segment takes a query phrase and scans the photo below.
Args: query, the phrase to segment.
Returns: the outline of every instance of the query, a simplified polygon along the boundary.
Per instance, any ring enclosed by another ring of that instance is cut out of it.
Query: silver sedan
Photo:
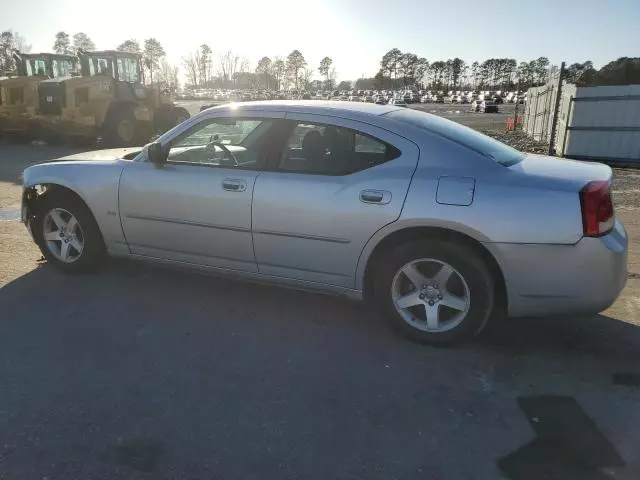
[[[404,108],[358,103],[301,101],[243,103],[210,108],[179,125],[144,148],[90,152],[27,168],[24,172],[23,219],[48,262],[67,272],[93,271],[107,254],[337,294],[376,303],[400,331],[421,342],[446,343],[475,335],[499,312],[514,317],[562,313],[599,312],[612,304],[624,286],[627,273],[627,237],[623,225],[616,219],[610,195],[612,170],[606,165],[524,154],[468,128],[428,114]]]

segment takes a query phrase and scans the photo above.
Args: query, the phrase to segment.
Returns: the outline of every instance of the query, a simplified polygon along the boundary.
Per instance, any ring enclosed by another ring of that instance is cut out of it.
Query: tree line
[[[459,57],[445,60],[430,61],[411,52],[404,52],[394,47],[381,57],[379,70],[373,78],[358,78],[355,82],[344,80],[337,84],[337,73],[330,56],[325,56],[315,68],[310,67],[300,50],[295,49],[285,57],[262,57],[252,69],[248,59],[230,50],[215,55],[209,44],[203,44],[180,60],[186,79],[186,88],[243,88],[279,90],[326,90],[427,88],[433,90],[522,90],[545,83],[558,67],[551,65],[547,56],[518,63],[514,58],[492,58],[468,64]],[[570,64],[566,70],[566,81],[584,86],[627,84],[640,84],[640,58],[622,57],[596,70],[591,61]],[[142,43],[132,37],[119,44],[116,50],[140,54],[146,81],[158,84],[170,91],[177,91],[179,67],[167,61],[164,48],[156,38],[147,38]],[[9,30],[0,33],[0,73],[15,71],[12,53],[15,49],[27,54],[32,46],[17,32]],[[78,50],[95,51],[95,44],[85,32],[69,33],[61,31],[55,34],[52,50],[60,54],[75,54]],[[317,70],[322,80],[313,79]]]
[[[215,73],[213,67],[214,63],[211,49],[206,43],[192,53],[182,58],[182,64],[185,69],[187,81],[186,88],[248,88],[273,90],[290,89],[296,90],[323,89],[334,89],[337,74],[336,69],[332,67],[333,61],[328,55],[322,59],[317,68],[318,73],[323,77],[322,81],[313,79],[315,71],[308,64],[303,54],[298,49],[294,50],[285,58],[279,56],[273,57],[263,56],[257,63],[255,69],[251,69],[248,60],[230,50],[218,54]]]

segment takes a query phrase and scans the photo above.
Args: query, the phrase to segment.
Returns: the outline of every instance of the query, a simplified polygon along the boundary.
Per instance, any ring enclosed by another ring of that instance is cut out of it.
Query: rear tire
[[[81,200],[73,194],[63,191],[45,192],[38,205],[32,229],[36,242],[47,261],[60,270],[70,273],[84,273],[96,270],[105,258],[106,251],[101,233],[93,215]]]
[[[377,299],[393,326],[413,341],[429,344],[449,344],[467,339],[478,334],[486,325],[494,308],[494,281],[484,261],[469,247],[448,241],[433,240],[407,243],[396,247],[376,271],[374,286]]]

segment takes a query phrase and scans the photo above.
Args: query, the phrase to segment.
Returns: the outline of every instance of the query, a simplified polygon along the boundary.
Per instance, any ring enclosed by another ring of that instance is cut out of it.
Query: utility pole
[[[520,80],[518,80],[518,82],[515,95],[516,95],[515,105],[514,116],[514,126],[513,124],[514,133],[517,129],[518,114],[519,96]]]
[[[562,89],[562,83],[565,71],[565,62],[562,62],[558,76],[558,79],[556,95],[553,112],[552,122],[550,136],[549,140],[548,155],[551,155],[555,153],[555,142],[559,109],[560,105]]]

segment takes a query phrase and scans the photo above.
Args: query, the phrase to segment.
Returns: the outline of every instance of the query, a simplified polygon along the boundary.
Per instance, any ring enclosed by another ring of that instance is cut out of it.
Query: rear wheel
[[[483,260],[470,248],[450,242],[435,241],[407,243],[396,248],[380,268],[376,277],[376,295],[392,324],[411,339],[422,343],[441,344],[451,343],[468,338],[480,332],[485,326],[492,312],[494,303],[494,282]]]
[[[92,214],[80,199],[69,193],[57,191],[46,193],[38,206],[33,227],[34,237],[44,256],[51,264],[63,271],[73,273],[79,273],[88,272],[96,269],[105,255],[104,243],[98,226]]]

